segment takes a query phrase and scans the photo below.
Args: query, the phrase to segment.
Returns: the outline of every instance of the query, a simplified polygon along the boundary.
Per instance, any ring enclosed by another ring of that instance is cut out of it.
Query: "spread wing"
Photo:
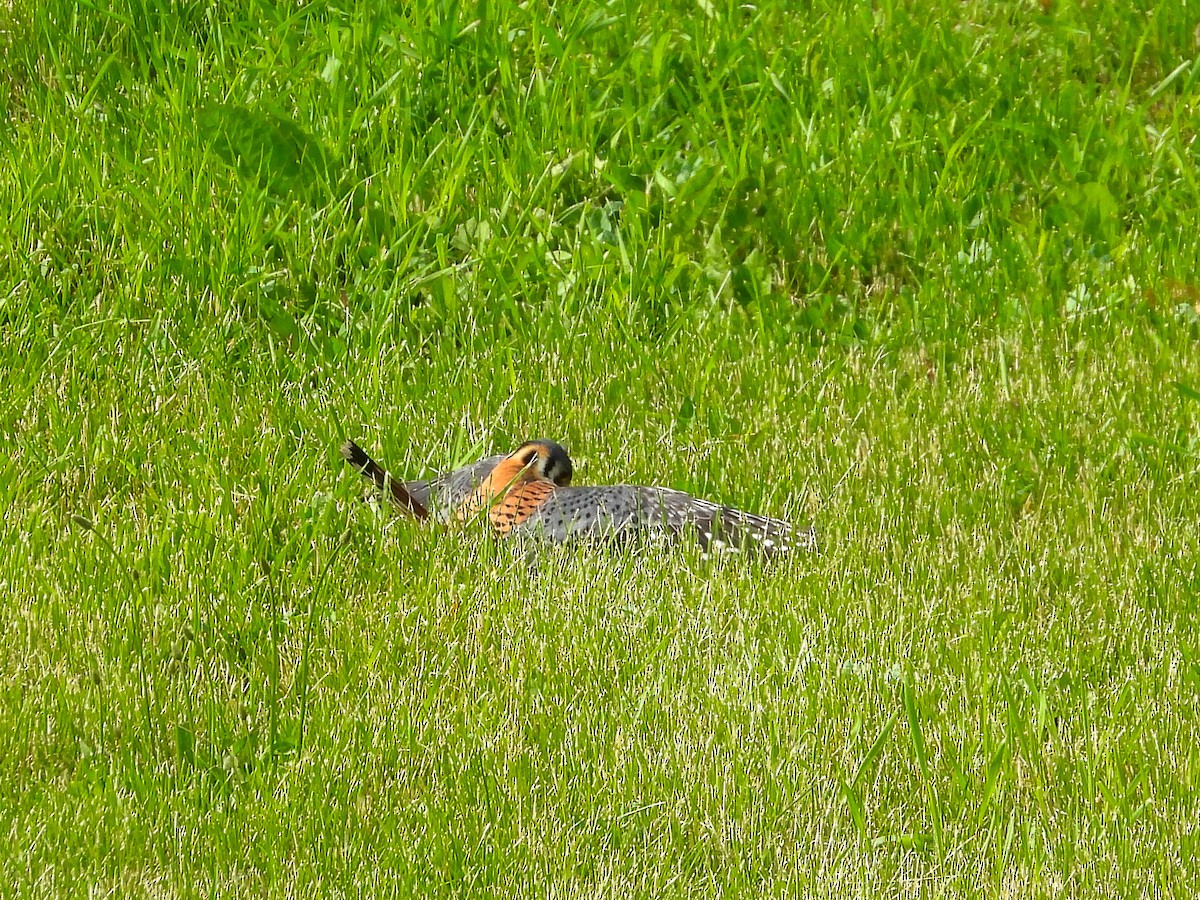
[[[705,552],[737,552],[744,549],[772,555],[815,546],[815,535],[812,529],[797,530],[788,522],[697,499],[686,493],[665,488],[624,485],[602,487],[561,487],[554,490],[525,522],[513,530],[535,530],[554,542],[581,536],[632,537],[637,535],[678,537],[693,533]]]

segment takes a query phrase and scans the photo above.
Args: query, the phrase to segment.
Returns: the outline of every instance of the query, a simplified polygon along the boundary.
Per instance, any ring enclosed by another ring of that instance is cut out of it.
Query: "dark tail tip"
[[[370,458],[363,449],[352,440],[346,440],[341,446],[340,451],[342,456],[349,464],[361,469],[370,463]]]

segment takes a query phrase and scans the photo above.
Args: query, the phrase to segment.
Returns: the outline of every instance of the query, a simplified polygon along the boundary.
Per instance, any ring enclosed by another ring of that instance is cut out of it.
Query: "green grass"
[[[19,0],[0,17],[0,437],[0,896],[73,896],[1195,896],[1200,885],[1200,278],[1200,70],[1196,4],[962,3],[686,3],[325,5],[119,3],[105,8]],[[587,546],[528,553],[473,532],[431,532],[366,506],[336,447],[353,436],[400,472],[424,473],[540,435],[569,446],[580,482],[659,483],[818,527],[821,552],[773,564],[703,561],[686,548],[625,553]]]

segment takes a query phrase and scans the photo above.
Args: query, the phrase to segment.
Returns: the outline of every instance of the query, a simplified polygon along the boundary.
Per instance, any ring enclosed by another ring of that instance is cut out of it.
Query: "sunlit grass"
[[[717,895],[1187,896],[1196,893],[1200,569],[1200,379],[1194,15],[1041,4],[821,7],[802,17],[781,5],[425,5],[86,9],[19,3],[1,33],[0,430],[10,450],[0,460],[0,882],[12,895]],[[368,506],[336,448],[348,436],[413,476],[544,435],[570,448],[579,482],[662,484],[818,527],[822,550],[777,564],[705,561],[688,548],[633,552],[582,546],[531,553],[469,532],[428,531]]]

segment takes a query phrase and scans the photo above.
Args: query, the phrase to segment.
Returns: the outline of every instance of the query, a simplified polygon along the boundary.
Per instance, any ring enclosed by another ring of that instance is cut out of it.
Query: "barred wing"
[[[697,499],[686,493],[664,488],[617,485],[602,487],[562,487],[555,490],[540,507],[516,532],[535,531],[551,541],[561,541],[583,536],[620,537],[637,535],[679,537],[693,532],[705,552],[738,552],[744,549],[772,555],[815,546],[813,529],[797,530],[788,522]]]

